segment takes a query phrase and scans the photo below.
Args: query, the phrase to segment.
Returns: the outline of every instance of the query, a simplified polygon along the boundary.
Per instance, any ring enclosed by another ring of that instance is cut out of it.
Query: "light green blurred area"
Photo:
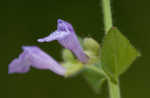
[[[58,18],[60,18],[70,22],[74,27],[78,36],[85,37],[92,37],[100,43],[102,40],[104,34],[103,25],[101,6],[100,5],[99,0],[6,0],[6,6],[3,2],[0,8],[1,12],[0,15],[1,21],[0,38],[1,47],[0,45],[1,53],[1,64],[0,64],[3,68],[8,66],[8,65],[13,58],[17,57],[21,50],[21,45],[37,45],[56,59],[56,60],[61,61],[61,51],[62,47],[55,41],[51,43],[37,43],[36,40],[47,35],[56,29],[56,22]],[[149,29],[150,25],[150,0],[112,0],[112,4],[113,22],[120,30],[142,54],[140,58],[134,62],[132,66],[125,74],[121,76],[120,81],[122,96],[122,98],[150,98],[149,90],[150,92],[150,70],[149,72],[150,66],[149,60],[150,58],[150,33]],[[84,79],[81,75],[73,78],[65,79],[47,70],[46,71],[34,69],[32,68],[29,73],[25,74],[20,74],[8,75],[7,86],[3,85],[7,90],[5,96],[0,95],[0,98],[6,98],[6,94],[10,98],[108,98],[107,86],[105,84],[104,88],[99,95],[95,95]],[[5,75],[1,74],[2,77],[6,77]]]

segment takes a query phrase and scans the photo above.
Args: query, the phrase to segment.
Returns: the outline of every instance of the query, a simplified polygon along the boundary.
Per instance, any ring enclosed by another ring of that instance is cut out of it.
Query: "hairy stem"
[[[119,81],[116,82],[118,83],[115,83],[110,80],[108,80],[109,92],[109,94],[110,98],[121,98],[120,93]]]
[[[105,34],[107,34],[107,33],[111,28],[113,26],[112,22],[112,18],[111,7],[110,0],[102,0],[103,13],[104,17],[104,26]],[[116,83],[112,81],[110,80],[112,79],[108,79],[109,93],[110,98],[121,98],[120,94],[120,90],[119,83],[118,78]]]
[[[107,33],[112,26],[113,25],[112,22],[112,16],[111,11],[110,0],[102,0],[103,13],[104,17],[104,24],[105,34],[107,34]]]

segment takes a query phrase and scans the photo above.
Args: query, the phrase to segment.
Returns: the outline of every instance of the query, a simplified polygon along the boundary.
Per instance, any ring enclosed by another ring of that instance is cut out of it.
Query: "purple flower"
[[[44,38],[38,39],[38,42],[50,42],[54,40],[58,40],[59,43],[64,47],[72,51],[77,57],[81,62],[86,63],[87,63],[88,59],[88,56],[84,53],[82,48],[79,42],[79,40],[78,40],[74,30],[72,26],[72,25],[67,22],[60,19],[58,19],[57,24],[57,30],[52,33],[48,36]]]
[[[8,73],[10,74],[13,73],[24,73],[28,72],[31,66],[39,69],[48,69],[60,75],[64,76],[64,75],[66,71],[64,67],[63,67],[59,64],[50,56],[39,48],[35,46],[25,46],[23,47],[22,47],[24,51],[19,55],[19,57],[14,59],[9,65]]]

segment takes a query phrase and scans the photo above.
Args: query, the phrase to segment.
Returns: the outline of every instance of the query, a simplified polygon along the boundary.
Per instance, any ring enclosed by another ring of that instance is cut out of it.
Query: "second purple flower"
[[[38,39],[38,42],[50,42],[54,40],[58,40],[59,43],[64,47],[72,51],[79,60],[84,63],[87,63],[89,58],[88,57],[83,51],[83,50],[78,39],[72,26],[72,25],[67,22],[60,19],[58,19],[57,24],[57,30],[53,32],[48,36],[44,38]]]

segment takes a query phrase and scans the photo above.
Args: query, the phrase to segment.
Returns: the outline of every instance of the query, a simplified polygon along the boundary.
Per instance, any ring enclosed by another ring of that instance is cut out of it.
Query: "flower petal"
[[[64,47],[72,51],[77,57],[81,62],[86,63],[87,63],[88,59],[88,56],[84,53],[79,41],[76,35],[72,26],[72,25],[67,22],[60,19],[58,19],[57,24],[58,22],[57,26],[57,30],[49,35],[49,36],[38,40],[38,42],[49,42],[53,40],[58,40],[59,43]],[[58,36],[60,37],[56,37],[56,35]]]
[[[60,31],[56,31],[52,33],[48,36],[37,40],[39,41],[37,42],[50,42],[54,40],[57,40],[65,37],[66,36],[70,34],[67,32]]]
[[[14,59],[9,65],[8,72],[9,74],[14,73],[25,73],[29,71],[31,63],[28,61],[28,58],[25,52],[24,52],[20,54],[19,58]]]
[[[58,19],[57,22],[57,30],[59,31],[63,31],[72,33],[76,33],[75,32],[71,24],[61,19]]]
[[[24,52],[20,54],[22,55],[20,56],[19,57],[19,58],[12,61],[9,65],[9,73],[23,73],[29,71],[30,66],[40,69],[48,69],[60,75],[64,75],[66,70],[65,69],[64,67],[63,67],[59,64],[50,56],[43,51],[39,48],[35,46],[24,46],[23,48]]]

